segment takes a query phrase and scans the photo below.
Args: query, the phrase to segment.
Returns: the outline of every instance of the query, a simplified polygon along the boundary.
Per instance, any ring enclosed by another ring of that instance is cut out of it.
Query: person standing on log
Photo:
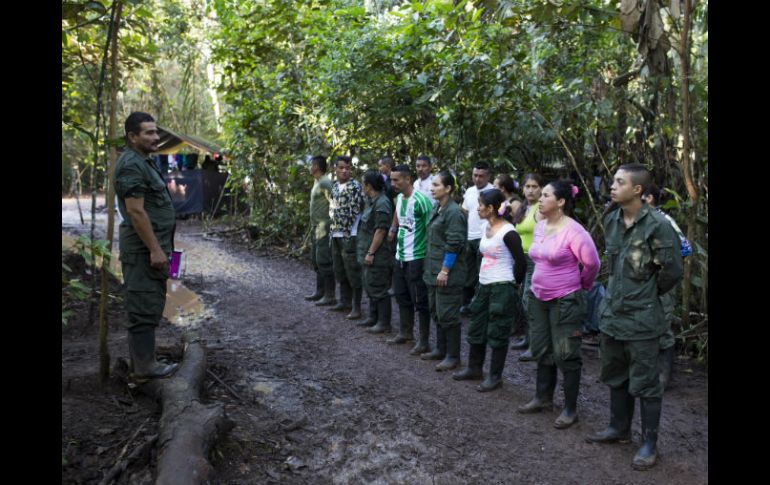
[[[171,198],[162,175],[149,155],[156,150],[160,139],[154,119],[148,113],[134,112],[125,120],[125,129],[127,148],[116,161],[115,178],[115,192],[118,198],[119,211],[123,219],[119,227],[120,258],[124,280],[125,294],[124,300],[127,316],[128,342],[133,378],[144,379],[169,376],[176,368],[177,364],[164,364],[157,361],[155,353],[155,331],[160,322],[165,304],[169,257],[173,249],[173,238],[175,227],[175,213]]]

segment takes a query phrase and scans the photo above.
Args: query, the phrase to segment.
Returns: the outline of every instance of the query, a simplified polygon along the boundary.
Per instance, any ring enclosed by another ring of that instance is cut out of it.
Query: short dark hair
[[[334,163],[335,167],[337,166],[340,161],[342,161],[350,165],[352,163],[351,158],[352,157],[347,156],[343,156],[341,155],[336,157]]]
[[[473,168],[475,169],[491,171],[491,169],[488,163],[481,161],[474,164]]]
[[[630,164],[623,164],[618,167],[618,171],[622,170],[630,173],[631,183],[634,185],[640,185],[643,193],[645,192],[652,182],[650,173],[645,165],[638,163],[632,163]]]
[[[455,189],[455,178],[452,173],[446,170],[440,170],[437,175],[441,184],[445,186],[450,187],[450,193],[453,193]]]
[[[416,159],[416,161],[418,161],[422,160],[427,162],[429,164],[427,165],[432,165],[432,161],[431,160],[428,156],[420,154]]]
[[[383,179],[381,174],[377,171],[373,170],[369,170],[364,173],[363,180],[364,185],[369,184],[375,191],[380,192],[385,188],[385,183]]]
[[[154,118],[147,113],[143,112],[132,112],[126,119],[124,125],[126,141],[129,133],[139,134],[141,131],[141,124],[145,122],[155,122]]]
[[[410,178],[410,179],[414,178],[411,170],[409,166],[405,164],[400,164],[395,166],[392,170],[394,172],[398,172],[404,174]]]
[[[379,160],[378,164],[384,164],[388,165],[392,170],[395,164],[394,160],[389,156],[384,156]]]
[[[314,156],[311,160],[311,167],[313,164],[317,165],[321,172],[326,173],[327,169],[327,162],[325,157],[320,155],[316,155],[318,156]]]

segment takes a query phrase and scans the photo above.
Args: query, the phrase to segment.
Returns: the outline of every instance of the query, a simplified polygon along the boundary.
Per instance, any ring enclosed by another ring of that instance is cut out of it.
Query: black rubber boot
[[[316,289],[314,294],[304,296],[304,299],[308,301],[317,301],[321,299],[324,295],[324,287],[323,282],[324,284],[323,277],[318,273],[316,273]]]
[[[155,328],[152,327],[128,333],[129,349],[131,361],[131,366],[133,370],[131,377],[140,380],[157,378],[169,376],[177,369],[178,364],[165,364],[157,362],[155,354]]]
[[[522,337],[514,341],[510,348],[510,349],[515,350],[521,350],[528,349],[529,347],[529,340],[528,335],[526,332]]]
[[[483,377],[483,367],[486,351],[486,344],[471,344],[469,349],[468,364],[466,368],[459,372],[453,374],[452,378],[455,380],[481,380]]]
[[[628,393],[627,388],[610,389],[610,423],[608,427],[601,431],[585,438],[586,442],[603,443],[629,443],[631,440],[631,426],[634,412],[635,398]]]
[[[440,360],[444,358],[446,354],[447,345],[446,336],[446,330],[440,326],[441,325],[436,324],[436,345],[431,352],[424,353],[419,356],[423,360]]]
[[[576,410],[580,384],[581,369],[563,372],[563,384],[565,400],[565,405],[563,410],[559,417],[554,421],[554,427],[558,429],[565,429],[578,422],[578,416]]]
[[[414,309],[412,305],[399,306],[399,319],[400,323],[399,327],[399,331],[397,335],[391,338],[386,340],[386,343],[391,344],[400,344],[415,340],[414,339],[413,335],[414,319]]]
[[[409,352],[410,355],[420,355],[430,351],[429,341],[430,329],[430,315],[425,315],[422,313],[418,312],[419,324],[419,338],[417,343]]]
[[[346,317],[346,319],[351,320],[361,319],[361,307],[362,293],[363,289],[359,287],[353,289],[352,305],[352,309],[350,313]]]
[[[348,310],[352,308],[352,289],[347,281],[339,283],[340,291],[340,298],[338,302],[334,307],[330,308],[330,310],[335,311],[344,311]]]
[[[435,370],[439,372],[451,370],[457,368],[460,364],[461,328],[459,324],[446,329],[445,331],[446,337],[446,354],[444,360],[435,366]]]
[[[670,385],[673,368],[675,350],[673,346],[660,352],[658,358],[658,362],[659,380],[664,389]]]
[[[314,304],[318,306],[326,306],[335,305],[337,302],[335,296],[335,281],[334,276],[328,276],[324,278],[324,294],[322,298]]]
[[[377,308],[376,301],[369,298],[368,306],[369,308],[369,314],[367,319],[361,322],[356,323],[357,326],[370,327],[376,325],[378,318]]]
[[[557,377],[557,369],[555,365],[548,365],[538,364],[536,378],[536,390],[535,397],[528,403],[517,408],[518,412],[523,414],[536,413],[545,410],[553,410],[553,396],[556,385]]]
[[[640,398],[640,406],[642,430],[642,444],[634,458],[632,465],[635,470],[645,470],[655,466],[657,459],[657,445],[658,431],[662,406],[662,400],[659,398]]]
[[[485,381],[477,387],[477,391],[482,392],[488,392],[500,388],[502,385],[502,375],[508,350],[508,346],[506,345],[500,348],[493,349],[490,364],[490,371]]]
[[[383,333],[389,333],[392,331],[391,324],[391,313],[392,315],[391,300],[388,296],[377,301],[377,310],[379,319],[377,325],[367,329],[367,332],[376,334]]]

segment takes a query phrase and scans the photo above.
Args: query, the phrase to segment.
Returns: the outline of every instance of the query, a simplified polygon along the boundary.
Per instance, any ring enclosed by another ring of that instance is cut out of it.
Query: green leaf
[[[86,9],[88,9],[96,11],[102,14],[103,15],[107,13],[107,10],[105,6],[98,2],[91,1],[93,2],[87,2],[85,6]]]

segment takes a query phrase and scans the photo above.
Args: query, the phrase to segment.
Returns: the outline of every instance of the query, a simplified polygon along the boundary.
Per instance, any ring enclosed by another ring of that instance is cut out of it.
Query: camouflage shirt
[[[361,184],[357,180],[350,179],[342,188],[339,182],[335,183],[332,189],[332,199],[329,212],[331,219],[331,225],[330,229],[333,236],[336,233],[342,233],[344,237],[349,237],[357,219],[362,212],[366,201]]]
[[[599,307],[600,320],[599,330],[619,340],[640,340],[660,337],[666,330],[665,318],[659,297],[673,288],[681,280],[683,268],[678,237],[669,222],[655,210],[643,205],[638,213],[632,226],[626,229],[621,208],[612,211],[604,219],[606,243],[605,256],[610,275],[605,297]]]

